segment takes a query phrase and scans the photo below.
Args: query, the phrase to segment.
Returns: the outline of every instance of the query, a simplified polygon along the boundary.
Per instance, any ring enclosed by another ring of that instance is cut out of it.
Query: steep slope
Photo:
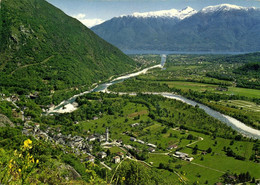
[[[40,91],[49,94],[50,90],[62,90],[67,88],[76,87],[83,85],[89,85],[100,80],[104,80],[110,76],[122,73],[130,70],[134,68],[134,62],[119,50],[96,35],[90,30],[75,19],[68,16],[61,11],[44,0],[2,0],[0,12],[0,82],[2,90],[7,89],[11,92],[16,92],[22,94],[34,91]]]
[[[123,49],[144,49],[193,51],[260,51],[260,9],[256,8],[249,8],[226,4],[222,4],[220,5],[207,7],[198,12],[194,11],[189,7],[183,10],[179,14],[175,11],[163,11],[134,14],[134,16],[127,16],[115,18],[92,28],[93,31],[106,40]],[[187,10],[190,12],[187,16],[179,16],[184,15]]]

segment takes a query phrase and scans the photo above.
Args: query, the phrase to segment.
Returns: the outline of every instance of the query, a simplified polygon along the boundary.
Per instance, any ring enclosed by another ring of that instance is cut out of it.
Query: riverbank
[[[56,113],[69,113],[74,111],[77,110],[77,105],[73,104],[74,101],[75,103],[76,98],[83,95],[93,92],[106,92],[107,88],[112,85],[116,83],[118,83],[130,78],[137,76],[141,74],[144,74],[149,70],[156,68],[160,68],[164,67],[160,64],[158,64],[144,69],[138,72],[131,73],[120,77],[118,77],[112,80],[111,82],[98,85],[94,86],[96,87],[88,91],[83,92],[79,94],[75,95],[67,100],[62,101],[59,105],[52,107],[44,114],[49,115]]]
[[[246,125],[240,121],[234,118],[214,110],[207,106],[202,104],[186,98],[182,96],[167,92],[143,92],[142,94],[160,95],[166,98],[173,99],[177,100],[190,105],[195,106],[193,107],[197,106],[201,109],[202,109],[209,115],[213,117],[226,124],[241,134],[246,137],[249,137],[255,139],[260,139],[260,131],[256,129],[250,127]],[[129,93],[121,92],[112,92],[107,90],[106,93],[117,93],[120,95],[130,95],[134,96],[138,94],[134,92]]]
[[[256,129],[249,127],[243,123],[236,119],[221,113],[210,108],[202,104],[188,99],[182,96],[170,93],[160,92],[162,93],[154,92],[143,92],[144,94],[148,94],[161,95],[167,98],[174,99],[178,100],[193,106],[199,106],[199,108],[203,109],[207,114],[217,119],[231,127],[238,132],[247,137],[256,139],[260,139],[260,131]],[[119,77],[115,78],[111,82],[98,85],[93,89],[89,91],[84,92],[74,96],[68,100],[64,101],[59,105],[48,111],[47,114],[60,113],[69,113],[74,111],[77,109],[77,105],[72,103],[74,103],[76,99],[76,98],[85,94],[93,92],[99,92],[112,93],[108,91],[108,87],[114,84],[116,84],[122,82],[127,79],[137,76],[141,74],[144,74],[149,70],[156,68],[163,68],[163,65],[159,64],[159,65],[152,66],[144,69],[138,72],[136,72]],[[166,56],[162,56],[162,61],[166,62]],[[130,95],[136,95],[135,91],[134,93],[130,93]]]

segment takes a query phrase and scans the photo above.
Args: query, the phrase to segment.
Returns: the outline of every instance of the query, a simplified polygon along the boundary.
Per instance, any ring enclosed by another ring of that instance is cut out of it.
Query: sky
[[[46,0],[69,15],[76,18],[88,27],[92,27],[93,26],[101,23],[114,17],[117,17],[121,15],[129,15],[135,12],[145,12],[163,10],[176,9],[180,10],[188,6],[189,6],[198,11],[207,6],[211,6],[221,4],[232,4],[240,6],[251,7],[256,7],[260,8],[260,0]]]

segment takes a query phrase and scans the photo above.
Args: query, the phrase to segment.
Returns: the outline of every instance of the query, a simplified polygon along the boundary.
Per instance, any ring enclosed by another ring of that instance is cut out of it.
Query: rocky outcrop
[[[8,126],[10,127],[14,127],[16,126],[12,123],[14,122],[11,122],[9,118],[2,114],[0,114],[0,127],[4,127]]]

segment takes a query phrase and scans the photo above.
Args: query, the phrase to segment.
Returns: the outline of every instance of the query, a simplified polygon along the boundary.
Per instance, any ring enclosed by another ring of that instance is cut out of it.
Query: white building
[[[120,157],[119,156],[115,156],[113,159],[113,161],[115,164],[120,163]]]

